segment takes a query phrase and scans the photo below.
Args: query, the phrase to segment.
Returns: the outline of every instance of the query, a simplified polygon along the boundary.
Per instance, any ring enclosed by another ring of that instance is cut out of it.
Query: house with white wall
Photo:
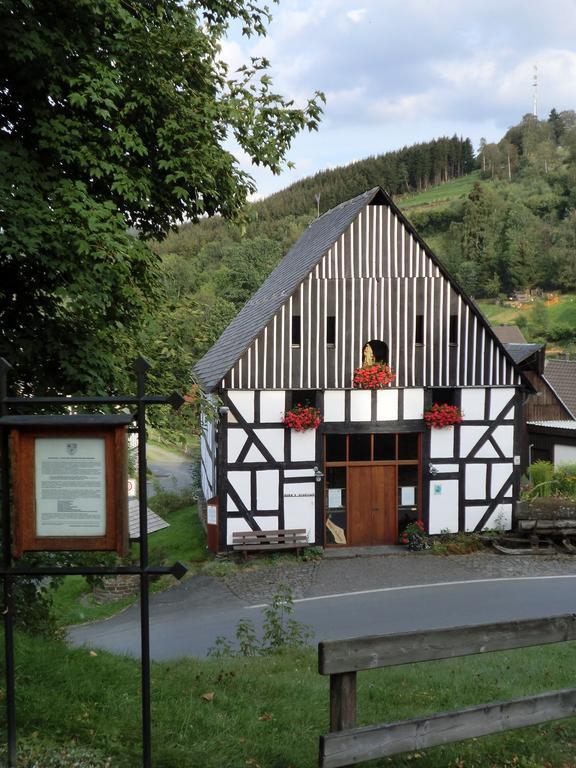
[[[306,528],[309,542],[326,547],[364,546],[395,543],[407,523],[420,519],[428,532],[481,530],[497,523],[511,528],[519,486],[523,403],[532,386],[465,291],[458,286],[402,213],[381,188],[374,188],[332,209],[314,221],[193,370],[206,395],[219,398],[219,420],[203,424],[201,471],[202,490],[217,518],[219,550],[231,545],[233,531]],[[362,390],[354,386],[355,372],[373,363],[388,364],[395,378],[383,387]],[[283,424],[284,415],[298,404],[317,407],[322,419],[317,428],[299,432]],[[442,428],[429,428],[423,416],[436,403],[457,406],[462,422]]]

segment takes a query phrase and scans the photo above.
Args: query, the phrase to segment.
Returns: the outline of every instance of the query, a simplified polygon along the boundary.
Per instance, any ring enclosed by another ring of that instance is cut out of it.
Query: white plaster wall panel
[[[512,388],[491,388],[490,413],[490,419],[495,419],[505,407],[511,401],[515,394],[515,390]],[[514,418],[514,410],[512,407],[506,416],[506,418]]]
[[[299,477],[314,476],[315,474],[314,469],[311,468],[305,469],[287,469],[284,471],[284,475],[286,478]]]
[[[503,453],[505,457],[513,458],[514,436],[514,425],[503,425],[496,428],[493,433],[493,438]]]
[[[504,530],[509,531],[512,527],[512,504],[499,504],[496,508],[486,523],[485,528],[490,529]]]
[[[279,474],[278,470],[264,470],[256,472],[256,483],[257,499],[256,508],[260,510],[274,510],[278,509],[279,494]]]
[[[465,500],[486,499],[486,478],[487,468],[485,464],[467,464],[465,470]]]
[[[576,446],[558,444],[554,446],[554,466],[557,467],[563,464],[572,463],[576,463]]]
[[[308,538],[308,542],[313,542],[316,536],[315,531],[315,499],[312,497],[289,497],[284,499],[284,523],[286,529],[294,529],[303,528],[307,530]]]
[[[466,426],[462,425],[460,428],[460,451],[461,457],[466,457],[487,430],[487,427],[483,426]]]
[[[437,470],[441,473],[452,473],[459,472],[460,468],[459,464],[447,464],[436,460],[435,465]]]
[[[254,445],[252,445],[248,452],[244,461],[247,463],[254,462],[262,462],[266,460],[264,456],[258,448]]]
[[[474,531],[479,522],[488,509],[487,505],[482,506],[471,506],[465,507],[465,530],[469,532]]]
[[[230,412],[229,412],[226,417],[220,417],[224,420],[229,424],[237,424],[238,422],[235,416]]]
[[[227,512],[236,512],[239,510],[238,509],[235,503],[231,498],[230,496],[227,496],[226,508]]]
[[[314,461],[316,456],[316,434],[315,430],[308,430],[304,432],[297,432],[291,429],[291,461]]]
[[[461,409],[463,413],[463,420],[484,420],[485,398],[485,390],[480,388],[463,388],[461,391]]]
[[[430,429],[430,457],[432,461],[435,458],[454,458],[454,427],[447,427],[442,429]]]
[[[351,421],[361,422],[362,421],[371,421],[371,407],[372,393],[368,390],[360,390],[354,391],[353,389],[350,393],[350,415]]]
[[[236,492],[245,506],[249,509],[251,508],[251,473],[247,471],[228,471],[227,476],[229,482]]]
[[[423,419],[424,403],[424,390],[420,388],[404,389],[403,398],[404,402],[403,409],[403,419]]]
[[[232,545],[233,537],[233,532],[246,532],[251,530],[250,526],[244,519],[238,518],[233,518],[227,520],[226,540],[228,545]]]
[[[254,429],[255,433],[273,457],[275,461],[284,461],[284,428],[280,429]]]
[[[230,428],[227,433],[228,443],[228,453],[227,460],[230,464],[236,462],[241,451],[247,440],[247,434],[245,430],[241,428]]]
[[[378,390],[376,395],[377,401],[377,421],[395,421],[399,419],[398,408],[398,389],[385,389],[383,390]]]
[[[323,419],[327,422],[341,422],[345,420],[345,391],[326,390],[324,394],[324,408]]]
[[[251,424],[254,420],[254,391],[236,390],[231,390],[227,392],[230,399],[245,420]]]
[[[202,466],[201,479],[201,485],[203,494],[205,499],[207,499],[213,496],[212,489],[205,471],[204,466]]]
[[[262,391],[260,395],[260,418],[261,422],[281,422],[285,409],[285,391]]]
[[[482,445],[475,454],[475,458],[501,458],[491,442],[487,442]]]
[[[492,464],[491,487],[491,493],[492,497],[497,496],[502,487],[510,478],[513,472],[513,463],[507,463],[503,464]],[[512,490],[511,488],[508,495],[512,495]]]
[[[303,482],[301,483],[292,483],[284,484],[283,491],[284,498],[291,498],[306,499],[315,498],[315,494],[316,484],[311,482]]]
[[[429,528],[429,533],[436,534],[444,530],[455,532],[458,530],[458,492],[459,480],[438,480],[430,481]]]
[[[259,526],[262,531],[273,531],[278,530],[279,524],[278,517],[274,516],[254,516],[254,520]]]

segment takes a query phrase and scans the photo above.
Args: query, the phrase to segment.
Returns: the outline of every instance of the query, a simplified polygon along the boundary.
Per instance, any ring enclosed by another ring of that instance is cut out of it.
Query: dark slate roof
[[[194,373],[205,391],[213,391],[234,364],[321,259],[327,250],[357,216],[361,209],[383,191],[377,187],[337,206],[316,219],[277,266],[254,295],[243,307],[218,340],[197,363],[194,368]]]
[[[554,390],[575,419],[576,419],[576,360],[548,359],[544,371],[544,377]]]
[[[539,351],[544,347],[544,344],[530,343],[505,343],[504,346],[516,364],[520,364]],[[493,329],[496,333],[496,329],[494,326]]]
[[[526,344],[526,340],[520,329],[517,325],[493,325],[492,328],[493,331],[501,342],[507,345],[510,344]]]

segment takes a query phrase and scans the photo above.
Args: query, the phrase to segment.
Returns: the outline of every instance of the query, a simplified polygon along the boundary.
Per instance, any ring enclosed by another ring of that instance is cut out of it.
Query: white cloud
[[[366,8],[361,8],[359,9],[350,10],[346,14],[347,18],[351,20],[354,23],[360,23],[364,18],[366,16],[367,10]]]

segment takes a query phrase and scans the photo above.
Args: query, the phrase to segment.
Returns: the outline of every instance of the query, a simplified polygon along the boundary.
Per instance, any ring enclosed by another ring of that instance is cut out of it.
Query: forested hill
[[[206,351],[316,215],[316,195],[320,194],[320,212],[379,184],[389,192],[448,268],[476,299],[535,288],[576,291],[576,112],[553,112],[543,121],[527,115],[495,144],[482,143],[475,161],[469,139],[440,139],[319,173],[249,207],[244,229],[217,218],[182,227],[156,248],[160,254],[164,295],[137,343],[163,371],[162,388],[181,388],[194,362]],[[436,187],[432,182],[445,180]]]
[[[300,181],[254,205],[260,218],[268,219],[308,213],[313,210],[317,195],[321,212],[325,212],[340,203],[376,186],[381,186],[391,195],[423,190],[469,173],[477,166],[471,141],[454,136],[417,144],[377,156],[372,156],[345,166],[323,171]]]

